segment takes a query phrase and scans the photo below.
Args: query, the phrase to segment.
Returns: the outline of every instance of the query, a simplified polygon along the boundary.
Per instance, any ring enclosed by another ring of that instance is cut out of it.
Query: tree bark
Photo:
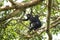
[[[50,25],[50,21],[51,11],[51,1],[53,0],[48,0],[48,9],[47,20],[47,30],[46,31],[48,36],[48,40],[52,40],[52,36],[49,29]]]

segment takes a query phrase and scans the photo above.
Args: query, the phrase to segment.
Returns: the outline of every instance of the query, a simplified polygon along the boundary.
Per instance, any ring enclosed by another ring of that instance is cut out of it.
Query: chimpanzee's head
[[[28,19],[29,18],[31,17],[31,14],[28,14],[26,15]]]

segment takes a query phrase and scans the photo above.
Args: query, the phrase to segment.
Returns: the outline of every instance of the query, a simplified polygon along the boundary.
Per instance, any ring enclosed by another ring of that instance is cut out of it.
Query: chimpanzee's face
[[[32,16],[29,14],[27,14],[27,17],[30,18]]]

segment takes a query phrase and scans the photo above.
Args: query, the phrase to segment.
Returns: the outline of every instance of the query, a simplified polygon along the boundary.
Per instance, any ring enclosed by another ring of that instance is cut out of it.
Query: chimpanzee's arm
[[[29,19],[20,19],[23,21],[27,21]]]

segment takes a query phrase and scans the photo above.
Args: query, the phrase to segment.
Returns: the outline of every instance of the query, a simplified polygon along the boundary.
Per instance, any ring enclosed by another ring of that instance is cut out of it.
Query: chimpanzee
[[[28,33],[29,32],[33,31],[31,30],[36,30],[42,26],[40,19],[39,21],[39,16],[37,15],[34,16],[30,14],[25,15],[27,16],[27,19],[23,19],[23,21],[31,20],[30,21],[30,25]]]

